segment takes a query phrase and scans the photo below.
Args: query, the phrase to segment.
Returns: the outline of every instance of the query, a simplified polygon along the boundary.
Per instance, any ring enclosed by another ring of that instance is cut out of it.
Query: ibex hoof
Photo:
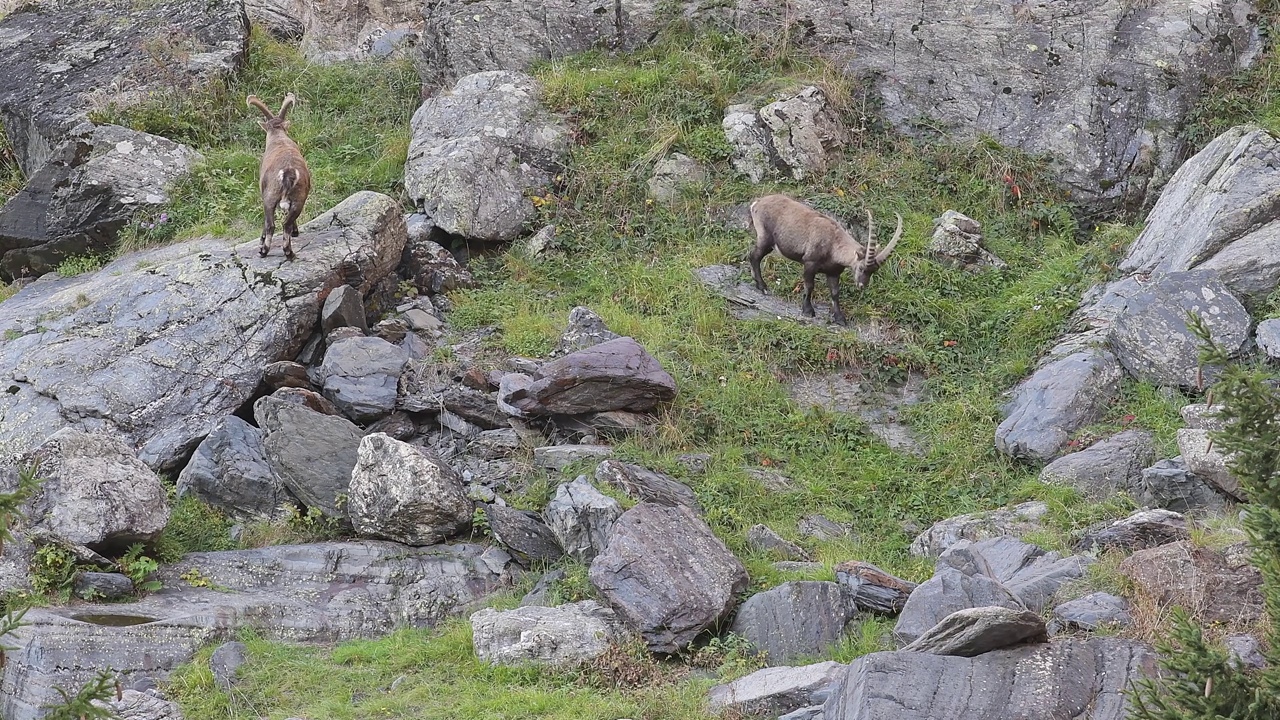
[[[805,317],[815,317],[815,312],[813,308],[802,308],[801,314]]]
[[[837,316],[832,318],[832,323],[841,326],[847,326],[848,324],[846,318],[843,316]]]
[[[285,252],[286,260],[293,261],[296,257],[295,253],[290,250]]]
[[[269,248],[265,246],[261,246],[259,250],[260,257],[266,257],[269,252]]]

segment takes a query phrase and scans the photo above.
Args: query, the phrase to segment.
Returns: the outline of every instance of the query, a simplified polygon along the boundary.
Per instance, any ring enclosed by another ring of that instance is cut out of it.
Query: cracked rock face
[[[384,195],[361,191],[304,226],[295,245],[299,258],[291,263],[278,256],[257,258],[256,240],[231,246],[224,239],[206,238],[124,256],[99,271],[70,278],[49,277],[30,284],[0,305],[0,420],[0,445],[18,451],[37,445],[62,426],[115,434],[136,449],[142,461],[156,470],[175,470],[219,419],[241,408],[258,387],[265,364],[296,354],[312,331],[326,290],[345,283],[365,292],[396,266],[406,238],[399,203]]]

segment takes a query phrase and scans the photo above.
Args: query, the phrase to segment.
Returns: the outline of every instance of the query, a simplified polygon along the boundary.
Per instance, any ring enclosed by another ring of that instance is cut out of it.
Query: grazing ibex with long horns
[[[272,113],[264,103],[254,95],[247,96],[247,105],[258,109],[267,118],[259,124],[266,132],[266,148],[260,164],[259,185],[265,214],[263,231],[260,241],[260,255],[265,257],[269,252],[273,239],[277,206],[284,212],[283,232],[285,256],[290,259],[294,258],[291,240],[298,235],[297,220],[301,214],[311,187],[310,172],[299,147],[286,133],[289,123],[286,118],[296,99],[293,93],[288,93],[283,101],[278,115]]]
[[[832,321],[840,325],[848,324],[838,302],[839,278],[845,267],[852,269],[855,283],[859,289],[865,288],[873,274],[885,262],[896,246],[903,229],[901,216],[897,214],[897,227],[889,244],[880,250],[874,240],[875,231],[871,211],[867,210],[867,246],[860,244],[835,220],[786,195],[776,194],[760,198],[751,204],[749,214],[757,239],[749,255],[755,285],[760,292],[767,292],[761,273],[761,260],[775,248],[785,257],[803,264],[804,293],[801,313],[809,318],[815,315],[812,300],[816,273],[826,274],[832,301]]]

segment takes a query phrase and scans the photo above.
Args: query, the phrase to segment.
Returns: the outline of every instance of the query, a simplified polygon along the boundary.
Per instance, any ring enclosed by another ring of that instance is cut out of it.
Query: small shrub
[[[101,255],[88,254],[84,255],[75,255],[65,258],[58,266],[56,270],[58,275],[65,278],[72,277],[98,270],[105,264],[105,258]]]
[[[160,581],[149,579],[151,575],[159,569],[159,563],[154,559],[143,554],[145,550],[144,544],[136,543],[129,547],[126,552],[117,562],[122,572],[133,582],[135,589],[146,592],[153,592],[160,589],[162,585]]]
[[[64,602],[68,599],[76,577],[77,567],[75,556],[66,548],[56,543],[52,543],[39,547],[34,554],[30,570],[32,587],[37,593],[56,600]]]

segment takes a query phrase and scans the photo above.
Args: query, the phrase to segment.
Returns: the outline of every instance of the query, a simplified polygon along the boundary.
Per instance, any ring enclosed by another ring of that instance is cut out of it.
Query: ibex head
[[[288,93],[283,101],[278,115],[272,113],[268,106],[255,95],[249,95],[246,100],[248,106],[255,107],[263,114],[266,119],[260,122],[260,126],[266,131],[277,130],[287,130],[290,125],[286,118],[287,114],[296,100],[294,93]]]
[[[897,221],[896,229],[889,244],[880,250],[875,241],[875,229],[871,211],[867,209],[867,239],[865,249],[862,257],[852,268],[854,281],[859,289],[865,288],[869,282],[871,277],[888,258],[894,249],[902,234],[903,226],[900,214],[895,213]]]

